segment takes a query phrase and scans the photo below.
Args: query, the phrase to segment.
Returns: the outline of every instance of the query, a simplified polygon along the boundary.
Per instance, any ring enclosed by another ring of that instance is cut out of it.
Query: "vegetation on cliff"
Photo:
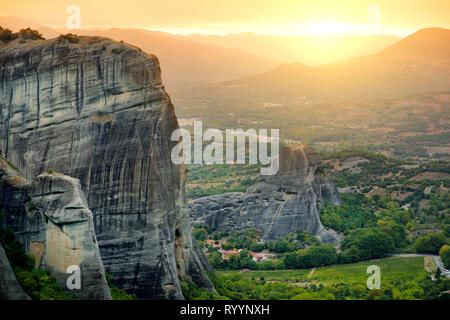
[[[72,294],[65,291],[62,287],[58,285],[55,278],[48,272],[44,270],[34,268],[35,261],[34,257],[26,254],[21,243],[17,241],[13,232],[10,228],[0,228],[0,242],[4,249],[11,266],[18,281],[26,293],[34,300],[74,300],[75,296]]]

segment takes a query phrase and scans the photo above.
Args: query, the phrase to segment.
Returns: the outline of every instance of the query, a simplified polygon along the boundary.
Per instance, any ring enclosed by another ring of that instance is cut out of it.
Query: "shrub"
[[[36,269],[32,270],[31,272],[20,268],[15,268],[14,271],[17,279],[26,293],[34,300],[72,300],[76,299],[75,295],[67,292],[61,287],[57,283],[55,278],[51,276],[48,272],[44,270]]]
[[[12,33],[12,31],[11,30],[6,28],[4,30],[1,26],[0,29],[0,40],[6,43],[16,39],[18,38],[18,34],[16,33]]]
[[[19,32],[20,37],[24,40],[42,40],[46,39],[36,30],[33,30],[29,28],[25,28],[27,29],[21,29]]]
[[[68,41],[70,43],[78,43],[79,41],[79,40],[78,36],[71,33],[69,33],[65,35],[61,35],[60,34],[59,39]]]

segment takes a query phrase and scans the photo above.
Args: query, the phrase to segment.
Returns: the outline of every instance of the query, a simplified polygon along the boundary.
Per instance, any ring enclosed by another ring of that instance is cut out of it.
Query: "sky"
[[[67,12],[68,6],[75,5],[80,9],[80,27],[85,28],[101,28],[120,27],[143,28],[153,30],[159,30],[182,34],[198,33],[209,34],[220,34],[244,32],[291,35],[304,34],[331,34],[335,33],[358,34],[392,34],[404,36],[424,27],[439,27],[450,28],[450,0],[328,0],[157,0],[2,0],[0,16],[12,16],[56,28],[66,27],[68,19],[75,11]]]

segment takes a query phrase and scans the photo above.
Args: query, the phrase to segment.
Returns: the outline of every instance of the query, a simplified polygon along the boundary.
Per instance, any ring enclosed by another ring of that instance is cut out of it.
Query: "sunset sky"
[[[393,34],[404,36],[424,27],[450,27],[450,0],[444,0],[333,0],[229,0],[223,1],[209,0],[49,0],[3,0],[0,16],[11,16],[57,28],[65,27],[68,14],[66,10],[69,5],[78,5],[81,10],[81,28],[116,27],[133,27],[167,31],[175,33],[203,33],[220,34],[251,31],[256,33],[279,34],[320,34],[339,33],[362,34]]]

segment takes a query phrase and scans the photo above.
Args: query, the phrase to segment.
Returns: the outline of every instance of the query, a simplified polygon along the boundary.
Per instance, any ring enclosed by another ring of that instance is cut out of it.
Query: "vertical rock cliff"
[[[321,241],[338,245],[340,240],[336,233],[325,229],[320,222],[318,206],[326,200],[335,205],[341,205],[341,200],[334,185],[324,177],[317,176],[316,172],[321,160],[316,151],[307,145],[299,144],[290,144],[281,150],[279,157],[279,171],[273,176],[261,176],[260,181],[251,187],[244,193],[238,192],[216,195],[198,199],[189,204],[192,224],[204,224],[215,227],[219,230],[241,230],[247,228],[257,228],[262,231],[261,238],[265,240],[272,240],[281,238],[294,231],[306,231],[317,236]]]
[[[93,37],[79,37],[76,42],[62,38],[21,43],[14,41],[0,47],[0,151],[28,180],[51,169],[79,179],[89,207],[93,214],[95,230],[104,266],[116,285],[141,298],[166,299],[182,299],[179,279],[195,281],[199,286],[214,289],[205,272],[203,253],[193,244],[185,191],[185,168],[171,163],[170,152],[175,143],[170,141],[171,132],[178,128],[174,109],[161,81],[161,72],[157,58],[132,47],[108,39]]]

